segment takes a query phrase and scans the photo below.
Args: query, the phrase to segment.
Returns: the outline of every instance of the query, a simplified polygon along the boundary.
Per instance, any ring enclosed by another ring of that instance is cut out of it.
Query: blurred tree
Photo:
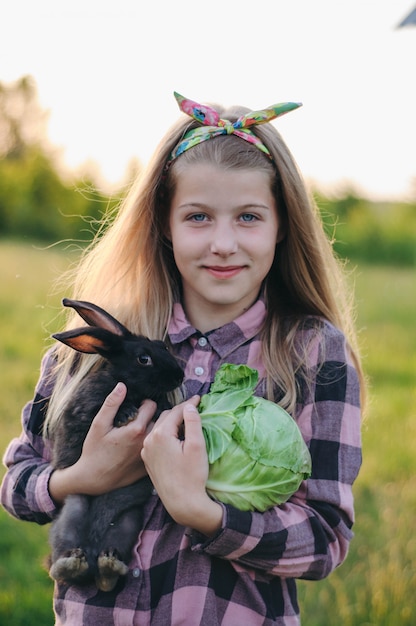
[[[19,160],[24,157],[27,150],[31,147],[45,145],[47,113],[40,108],[38,101],[36,85],[32,77],[25,76],[15,82],[7,85],[0,82],[0,158]]]
[[[115,203],[96,189],[91,177],[82,176],[82,180],[74,180],[70,183],[63,179],[56,164],[54,151],[47,138],[47,113],[39,106],[35,82],[30,76],[26,76],[15,82],[7,85],[0,82],[0,235],[54,241],[62,239],[73,238],[89,241],[93,235],[94,223],[99,222],[104,211]]]
[[[47,138],[47,114],[39,105],[35,82],[29,75],[11,84],[0,84],[0,236],[55,242],[67,239],[89,243],[99,227],[103,214],[109,210],[113,212],[130,186],[141,166],[133,159],[127,169],[124,184],[114,199],[98,190],[91,167],[73,176],[70,183],[68,176],[63,176],[57,164],[56,153]],[[416,203],[379,203],[363,198],[351,188],[347,188],[330,197],[316,191],[314,195],[320,210],[324,226],[336,252],[342,257],[373,263],[391,263],[416,266]]]

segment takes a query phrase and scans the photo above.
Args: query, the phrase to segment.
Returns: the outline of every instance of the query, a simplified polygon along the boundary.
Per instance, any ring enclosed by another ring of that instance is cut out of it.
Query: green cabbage
[[[198,409],[201,416],[202,427],[207,448],[209,465],[209,474],[206,486],[207,492],[215,499],[232,505],[242,510],[253,510],[264,511],[271,507],[285,502],[299,487],[302,481],[311,475],[311,457],[296,422],[284,409],[273,402],[252,395],[258,380],[258,372],[244,365],[226,364],[222,365],[217,372],[209,393],[202,396]]]

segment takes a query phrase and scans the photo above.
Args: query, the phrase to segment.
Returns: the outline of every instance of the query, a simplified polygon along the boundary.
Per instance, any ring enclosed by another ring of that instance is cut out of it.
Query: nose
[[[212,234],[212,238],[210,248],[211,253],[221,256],[227,256],[236,252],[238,248],[238,244],[236,234],[232,226],[222,223],[217,225],[217,226]]]

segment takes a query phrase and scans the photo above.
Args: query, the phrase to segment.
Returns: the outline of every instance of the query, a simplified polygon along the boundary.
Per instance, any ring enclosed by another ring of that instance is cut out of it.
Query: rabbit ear
[[[89,302],[72,300],[64,298],[62,302],[64,306],[74,308],[83,319],[91,326],[99,327],[107,330],[120,336],[125,336],[130,335],[130,331],[111,315],[103,309]]]
[[[122,338],[105,329],[99,328],[87,328],[83,327],[54,334],[51,336],[79,352],[88,353],[96,353],[106,357],[119,352],[123,344]]]

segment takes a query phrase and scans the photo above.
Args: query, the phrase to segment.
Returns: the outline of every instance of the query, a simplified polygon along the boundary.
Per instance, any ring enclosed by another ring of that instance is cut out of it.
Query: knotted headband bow
[[[286,102],[273,105],[263,110],[250,112],[240,117],[234,122],[227,120],[221,119],[217,111],[209,106],[199,104],[182,96],[176,92],[173,92],[180,109],[185,113],[203,125],[187,131],[181,140],[172,151],[168,160],[167,166],[177,157],[185,151],[206,140],[223,134],[233,134],[253,144],[272,159],[269,150],[257,136],[250,130],[251,126],[269,122],[274,119],[301,106],[302,103]]]

